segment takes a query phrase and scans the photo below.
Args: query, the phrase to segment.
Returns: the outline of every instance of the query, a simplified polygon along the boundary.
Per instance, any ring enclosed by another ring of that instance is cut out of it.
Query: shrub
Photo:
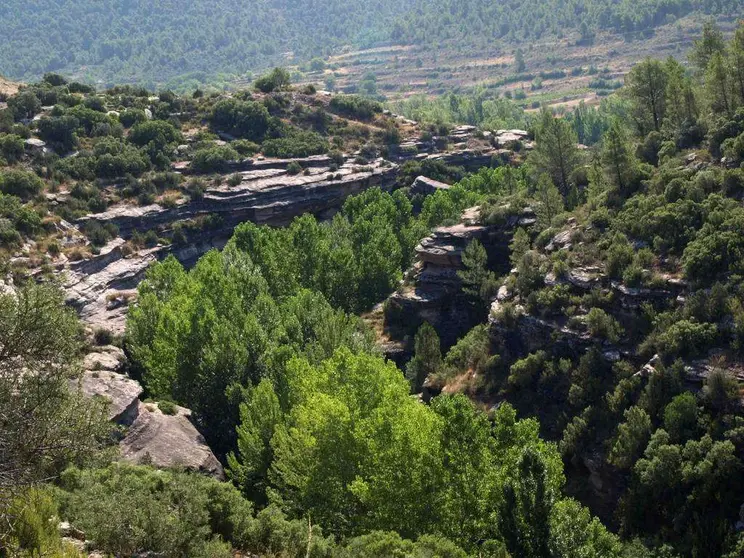
[[[108,330],[104,328],[96,328],[93,335],[94,343],[98,346],[105,346],[113,344],[114,337],[112,333]]]
[[[12,169],[4,172],[0,173],[0,192],[13,195],[23,200],[27,200],[40,193],[44,185],[43,181],[34,173],[21,170]]]
[[[586,316],[586,324],[589,332],[592,336],[604,339],[614,343],[618,341],[623,332],[621,327],[617,321],[603,310],[599,308],[592,308]]]
[[[177,405],[171,401],[166,400],[158,402],[158,407],[161,412],[166,415],[172,416],[177,414],[178,410]]]
[[[616,239],[611,245],[607,251],[605,264],[607,273],[610,277],[617,279],[621,278],[626,268],[630,265],[633,260],[634,254],[633,248],[627,240],[623,238],[621,239]]]
[[[24,142],[23,138],[15,134],[5,134],[0,136],[0,157],[4,158],[10,164],[17,162],[24,155]]]
[[[239,185],[242,183],[243,177],[240,173],[235,173],[228,178],[227,183],[229,186],[234,187]]]
[[[157,120],[138,123],[133,127],[127,139],[135,145],[142,147],[152,143],[161,148],[168,144],[173,143],[179,140],[181,136],[179,131],[169,122]]]
[[[287,173],[291,175],[295,175],[299,174],[303,170],[301,165],[295,161],[292,161],[288,164],[287,169]]]
[[[679,320],[657,336],[656,348],[665,356],[669,358],[680,356],[685,357],[695,357],[703,354],[712,347],[717,337],[717,328],[714,324],[693,322],[688,320]]]
[[[206,184],[203,179],[197,178],[193,178],[186,183],[185,189],[187,193],[192,200],[199,200],[203,199],[206,188]]]
[[[90,220],[85,223],[84,227],[84,231],[93,246],[98,247],[103,246],[118,234],[117,227],[111,223],[103,225],[96,221]]]
[[[251,101],[243,101],[233,98],[220,101],[215,104],[209,117],[210,123],[217,128],[253,141],[262,141],[269,129],[270,117],[268,110],[263,104]],[[242,148],[250,148],[251,144],[242,144]]]
[[[191,162],[191,167],[194,171],[205,173],[225,171],[229,162],[237,160],[239,156],[235,150],[229,146],[216,146],[200,149],[195,153]]]
[[[253,142],[246,140],[236,140],[230,143],[230,146],[238,152],[242,156],[249,156],[254,154],[260,151],[260,146]]]
[[[297,130],[290,132],[287,136],[276,139],[266,140],[262,145],[262,149],[265,155],[272,157],[288,158],[305,157],[326,153],[329,148],[328,142],[321,136],[314,132]]]
[[[356,95],[338,95],[333,97],[329,105],[332,111],[347,117],[362,120],[368,120],[374,117],[374,115],[382,112],[382,104]]]
[[[260,77],[254,82],[254,86],[260,91],[267,93],[287,88],[291,82],[291,77],[288,71],[282,68],[274,68],[270,73]]]
[[[135,125],[146,121],[147,119],[146,115],[144,111],[145,110],[130,108],[121,112],[119,116],[119,120],[122,125],[127,128],[130,128]]]
[[[205,552],[205,548],[215,551],[214,542],[218,536],[229,543],[241,543],[246,540],[249,526],[252,521],[252,506],[230,485],[200,475],[175,472],[156,471],[148,468],[116,464],[105,469],[89,471],[67,470],[62,477],[62,513],[95,542],[98,549],[117,555],[132,555],[146,550],[165,557],[190,556],[215,556]],[[230,556],[227,552],[221,551],[217,556]]]

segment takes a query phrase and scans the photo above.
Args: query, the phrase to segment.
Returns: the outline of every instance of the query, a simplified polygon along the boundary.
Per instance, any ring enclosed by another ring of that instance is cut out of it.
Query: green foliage
[[[254,87],[260,91],[266,93],[268,93],[285,89],[290,85],[290,75],[288,71],[282,68],[275,68],[269,73],[257,79],[254,83]]]
[[[243,101],[233,98],[219,101],[215,104],[209,117],[211,124],[217,128],[255,142],[261,142],[269,128],[270,116],[265,105],[251,101]]]
[[[316,132],[311,131],[291,130],[283,137],[264,141],[262,145],[262,151],[267,156],[284,158],[305,157],[326,153],[329,149],[329,145],[326,139]]]
[[[378,102],[355,95],[337,95],[332,98],[329,104],[330,110],[346,117],[361,120],[368,120],[382,112],[382,105]]]
[[[95,142],[93,153],[95,157],[94,170],[96,176],[102,178],[115,178],[127,175],[138,176],[149,168],[149,162],[147,158],[141,151],[119,139],[104,137]]]
[[[461,280],[463,284],[463,291],[467,294],[487,304],[494,296],[499,286],[494,273],[488,269],[488,256],[485,249],[479,240],[475,239],[467,246],[462,255],[462,262],[464,269],[458,272],[458,276]]]
[[[696,398],[692,393],[686,392],[675,397],[667,406],[664,411],[663,427],[669,434],[671,440],[678,443],[686,441],[694,437],[699,428],[698,423],[699,413],[698,404]]]
[[[674,538],[676,547],[686,554],[697,554],[711,556],[721,555],[732,528],[727,518],[735,516],[739,505],[735,500],[740,489],[738,480],[734,480],[741,470],[741,463],[735,454],[734,445],[729,441],[714,441],[707,435],[698,440],[690,440],[683,446],[671,443],[668,434],[660,428],[654,433],[642,458],[634,466],[631,487],[624,503],[623,528],[639,533],[647,533],[664,524],[670,529],[669,536]],[[654,506],[643,506],[642,501],[654,501]]]
[[[586,324],[589,332],[592,336],[602,338],[614,343],[618,341],[623,332],[622,328],[615,319],[600,308],[592,308],[586,316]]]
[[[215,146],[197,150],[194,154],[191,163],[191,168],[198,172],[205,173],[223,172],[227,170],[228,163],[239,159],[239,155],[233,148],[228,145],[222,146]]]
[[[414,356],[408,364],[406,370],[406,378],[410,383],[414,393],[420,392],[425,380],[431,375],[435,375],[442,368],[442,358],[439,337],[434,329],[428,322],[424,322],[417,332],[415,338]]]
[[[573,173],[581,161],[580,154],[577,147],[577,140],[575,132],[568,122],[560,118],[556,118],[545,109],[541,114],[536,136],[536,148],[530,155],[529,161],[535,168],[540,175],[546,174],[555,186],[557,186],[563,196],[567,196],[572,185]]]
[[[14,134],[0,134],[0,158],[4,159],[7,163],[12,164],[18,161],[24,154],[24,141],[22,137]]]
[[[652,427],[649,415],[641,408],[634,406],[625,411],[625,422],[619,425],[617,436],[608,457],[609,462],[622,469],[630,468],[640,456],[644,450],[650,436]]]
[[[539,178],[535,194],[535,196],[539,203],[536,213],[537,213],[539,224],[542,228],[548,228],[552,223],[553,219],[565,210],[564,199],[560,192],[551,179],[548,174],[542,174]]]
[[[0,503],[0,513],[8,518],[8,506],[14,505],[12,495],[18,490],[27,490],[31,484],[53,478],[70,463],[92,463],[100,457],[100,450],[110,436],[111,426],[107,423],[105,405],[99,401],[86,399],[75,389],[81,345],[81,326],[72,311],[65,307],[62,294],[53,286],[30,283],[0,296],[0,428],[3,458],[0,464]],[[0,529],[0,536],[6,535],[8,526],[5,521]],[[26,374],[18,374],[18,370],[26,370]]]
[[[624,93],[630,100],[633,106],[633,114],[638,131],[644,136],[651,131],[660,132],[664,120],[666,109],[666,92],[668,75],[662,62],[648,58],[640,63],[635,65],[625,79],[625,86]]]
[[[250,502],[243,500],[237,490],[229,485],[200,475],[175,472],[156,471],[148,468],[117,464],[104,469],[84,471],[73,469],[66,471],[62,478],[62,512],[91,538],[101,550],[119,555],[130,555],[144,549],[174,557],[188,555],[230,556],[230,546],[223,544],[220,552],[214,553],[215,543],[221,539],[234,545],[249,544],[251,524],[254,520]]]
[[[622,126],[618,120],[614,120],[611,126],[603,137],[601,157],[607,180],[616,188],[621,195],[626,197],[633,191],[635,184],[637,162],[630,148],[629,140]]]
[[[35,196],[41,192],[44,187],[44,182],[34,173],[26,171],[14,169],[0,171],[0,192],[18,197],[22,200],[27,200]]]
[[[23,205],[19,198],[10,195],[0,194],[0,219],[7,220],[14,230],[32,236],[38,234],[42,229],[42,223],[40,215],[28,205]]]
[[[284,419],[280,403],[272,384],[268,379],[263,379],[255,388],[250,391],[245,403],[240,405],[240,424],[237,430],[237,454],[230,454],[228,461],[230,475],[243,492],[257,502],[266,501],[267,475],[273,459],[271,440],[277,427]]]
[[[160,150],[167,145],[176,142],[180,140],[180,133],[171,123],[159,120],[152,120],[139,123],[133,126],[128,136],[128,140],[132,143],[140,147],[144,147],[153,144]]]

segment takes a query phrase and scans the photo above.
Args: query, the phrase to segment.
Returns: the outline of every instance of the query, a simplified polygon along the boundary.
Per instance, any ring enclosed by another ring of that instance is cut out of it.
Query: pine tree
[[[565,210],[564,200],[560,193],[548,175],[544,174],[539,178],[535,196],[539,203],[537,214],[539,225],[545,228],[549,227],[555,217]]]
[[[530,238],[525,229],[521,227],[517,229],[509,246],[511,252],[510,261],[513,267],[517,267],[522,260],[523,256],[530,248]]]
[[[735,88],[738,96],[739,104],[744,104],[744,25],[740,25],[736,31],[730,45],[729,64],[735,84]]]
[[[663,128],[664,136],[675,139],[684,127],[694,124],[698,119],[697,103],[690,78],[685,76],[684,68],[674,59],[670,57],[665,64],[667,70],[668,78],[665,94],[665,104],[666,110]]]
[[[538,128],[536,147],[530,157],[530,161],[539,173],[547,174],[563,195],[568,195],[571,187],[572,174],[581,161],[576,134],[569,122],[562,118],[554,118],[550,112],[544,110],[541,115],[541,120]]]
[[[723,34],[714,21],[709,21],[704,24],[702,34],[700,38],[694,41],[694,45],[689,57],[690,61],[695,65],[700,73],[705,73],[714,54],[722,54],[725,50],[725,44]]]
[[[521,73],[525,70],[526,66],[524,59],[524,56],[522,50],[518,48],[515,54],[515,69],[517,73]]]
[[[640,133],[645,136],[650,130],[660,131],[664,120],[666,106],[665,97],[668,78],[664,63],[648,58],[633,67],[626,77],[624,94],[628,97],[633,105],[636,122]]]
[[[411,384],[414,393],[420,392],[424,382],[428,376],[434,374],[440,370],[442,366],[442,358],[440,346],[440,340],[436,331],[428,322],[424,322],[416,334],[415,341],[414,357],[409,363],[406,369],[406,378]]]
[[[602,142],[601,160],[608,181],[616,187],[622,196],[630,195],[630,189],[635,173],[637,162],[630,146],[630,142],[624,129],[618,120],[614,119]]]
[[[705,86],[711,109],[715,113],[723,113],[731,115],[735,107],[732,97],[731,81],[728,72],[726,61],[721,52],[717,52],[711,57],[705,77]]]

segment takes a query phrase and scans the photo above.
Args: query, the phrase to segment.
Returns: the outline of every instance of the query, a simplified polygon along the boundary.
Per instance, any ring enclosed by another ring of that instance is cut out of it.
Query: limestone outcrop
[[[234,226],[244,221],[279,226],[287,224],[295,217],[306,213],[321,214],[330,210],[339,208],[347,197],[371,187],[377,186],[387,189],[396,182],[398,166],[378,158],[364,167],[348,163],[333,171],[328,157],[312,159],[320,166],[306,166],[303,173],[292,175],[287,172],[288,161],[282,160],[256,161],[249,170],[239,171],[243,182],[235,186],[231,186],[225,182],[207,189],[202,199],[188,200],[169,208],[154,204],[142,207],[130,205],[117,205],[104,212],[85,216],[77,222],[81,225],[90,220],[105,224],[110,223],[116,225],[122,238],[129,238],[134,232],[169,228],[173,223],[210,215],[219,217],[221,224],[219,231],[209,231],[211,235],[229,234]]]
[[[207,445],[203,437],[190,421],[191,412],[187,409],[177,406],[174,414],[164,414],[157,404],[138,402],[137,415],[120,444],[121,453],[124,460],[136,464],[150,464],[161,468],[181,467],[224,479],[224,470]]]
[[[465,211],[460,224],[436,229],[431,235],[422,240],[416,248],[416,262],[410,273],[411,279],[389,298],[386,305],[386,329],[401,328],[400,336],[413,334],[424,321],[428,322],[437,330],[444,350],[452,345],[465,333],[479,322],[481,318],[463,293],[458,271],[463,270],[462,255],[471,241],[478,239],[487,250],[490,268],[504,272],[509,270],[509,244],[516,226],[534,223],[534,214],[529,207],[507,219],[505,223],[497,225],[479,225],[479,208],[475,207]]]
[[[118,372],[125,360],[124,352],[117,347],[111,346],[97,348],[85,356],[83,364],[84,371],[79,379],[73,380],[72,384],[73,389],[78,388],[85,397],[102,397],[109,403],[108,410],[108,418],[114,423],[125,426],[131,424],[136,417],[139,398],[143,392],[141,385],[134,380]]]
[[[181,467],[224,479],[222,467],[191,420],[191,410],[176,406],[173,414],[165,414],[156,403],[145,403],[140,400],[144,390],[137,381],[120,372],[126,361],[126,356],[120,348],[112,346],[96,347],[84,357],[83,366],[84,370],[79,378],[71,381],[71,388],[77,390],[85,397],[98,397],[108,401],[108,418],[114,424],[121,427],[123,436],[119,443],[120,453],[124,460],[138,464],[149,463],[158,467]]]

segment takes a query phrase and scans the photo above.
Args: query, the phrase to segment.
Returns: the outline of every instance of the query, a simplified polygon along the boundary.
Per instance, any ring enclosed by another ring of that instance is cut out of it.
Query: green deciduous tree
[[[251,500],[260,503],[266,502],[267,475],[273,458],[270,444],[276,428],[284,418],[280,403],[270,380],[264,378],[250,393],[246,400],[240,407],[240,423],[237,429],[237,454],[228,455],[229,473],[231,477]]]

